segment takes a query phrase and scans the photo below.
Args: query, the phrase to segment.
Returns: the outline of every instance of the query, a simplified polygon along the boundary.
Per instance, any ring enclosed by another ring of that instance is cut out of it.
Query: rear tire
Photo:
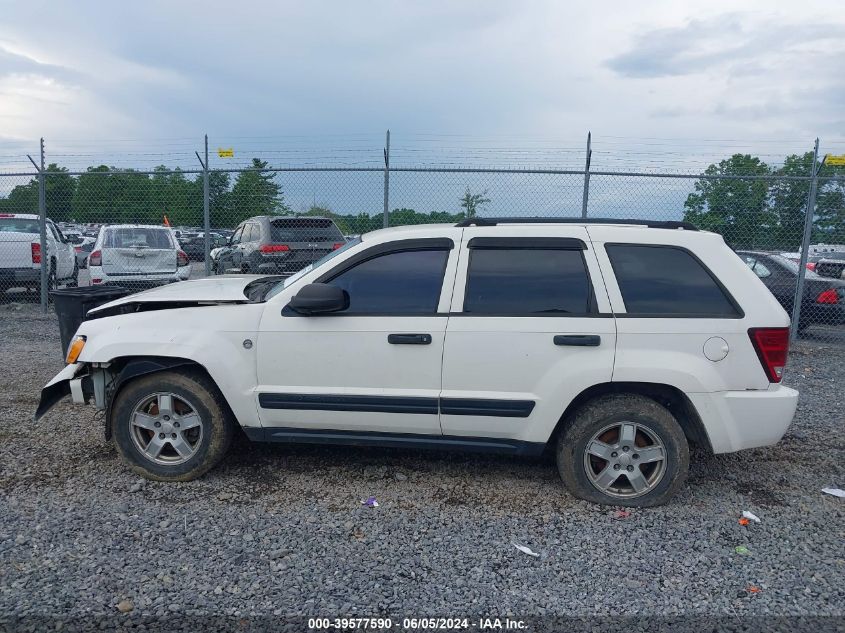
[[[159,481],[187,481],[200,477],[219,463],[228,451],[235,433],[235,422],[220,391],[210,378],[198,370],[182,369],[159,372],[137,378],[126,385],[115,395],[112,411],[112,432],[118,451],[133,471],[148,479]]]
[[[600,397],[579,408],[567,421],[557,445],[557,464],[563,482],[574,496],[599,504],[636,507],[650,507],[664,504],[684,485],[689,465],[689,449],[683,430],[669,411],[653,400],[636,394],[613,394]]]

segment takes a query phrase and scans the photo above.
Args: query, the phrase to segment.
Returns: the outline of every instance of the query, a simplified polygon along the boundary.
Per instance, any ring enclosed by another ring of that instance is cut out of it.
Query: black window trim
[[[345,272],[364,262],[386,255],[403,252],[434,251],[444,251],[448,252],[454,249],[454,241],[450,238],[440,237],[438,238],[415,238],[377,244],[358,253],[338,264],[311,283],[328,283]],[[449,317],[449,312],[437,312],[436,307],[434,312],[369,312],[365,313],[355,312],[341,312],[316,315],[321,318],[326,317],[422,317]],[[440,293],[437,300],[442,295],[446,269],[448,268],[449,255],[444,260],[443,268],[440,274],[441,280]],[[293,310],[287,304],[282,310],[282,316],[301,317],[305,316]]]
[[[467,249],[496,250],[588,250],[585,242],[579,238],[565,237],[474,237],[468,240]]]
[[[624,313],[615,312],[615,318],[641,318],[662,319],[667,318],[680,319],[727,319],[740,320],[745,317],[745,312],[727,288],[702,260],[692,251],[682,246],[669,244],[664,244],[617,242],[605,242],[603,246],[614,275],[614,279],[626,310]],[[706,313],[679,314],[675,313],[637,313],[627,312],[627,306],[619,283],[616,269],[607,248],[615,246],[628,246],[654,248],[674,249],[685,253],[698,263],[720,290],[737,313],[733,315],[717,315]]]
[[[492,317],[539,318],[606,318],[613,317],[613,313],[599,313],[597,303],[595,289],[587,262],[584,253],[587,249],[583,241],[577,238],[544,238],[526,237],[524,238],[472,238],[467,245],[469,253],[465,270],[464,291],[463,301],[460,312],[450,312],[448,316],[488,318]],[[588,312],[580,313],[565,313],[553,312],[485,313],[467,312],[465,308],[473,250],[580,250],[581,259],[587,277],[588,287]],[[489,240],[491,244],[496,241],[496,246],[472,246],[475,240]],[[537,245],[556,242],[558,246],[543,246]],[[580,243],[580,247],[572,243],[575,242]]]

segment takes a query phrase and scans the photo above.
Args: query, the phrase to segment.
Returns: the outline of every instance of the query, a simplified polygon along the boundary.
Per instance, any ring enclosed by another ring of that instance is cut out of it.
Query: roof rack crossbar
[[[495,226],[499,224],[520,224],[524,223],[535,224],[615,224],[644,226],[649,228],[680,229],[698,232],[698,228],[689,222],[669,220],[664,221],[656,220],[609,218],[557,218],[535,217],[515,217],[493,218],[472,217],[462,220],[454,226],[458,227],[481,226]]]

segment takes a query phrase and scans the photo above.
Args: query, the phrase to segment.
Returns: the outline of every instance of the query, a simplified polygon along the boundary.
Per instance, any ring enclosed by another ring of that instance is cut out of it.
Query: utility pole
[[[582,218],[587,218],[587,213],[589,190],[590,174],[591,152],[591,132],[588,131],[585,166],[584,183],[582,202]]]
[[[384,151],[384,195],[383,218],[383,225],[385,229],[389,226],[389,169],[390,147],[390,132],[388,128],[386,135],[386,141]]]

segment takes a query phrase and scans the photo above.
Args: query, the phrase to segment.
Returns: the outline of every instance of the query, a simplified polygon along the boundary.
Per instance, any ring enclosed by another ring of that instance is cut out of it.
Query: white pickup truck
[[[39,223],[39,216],[34,214],[12,214],[2,213],[0,217],[0,292],[13,287],[40,288],[41,263],[45,260],[49,262],[48,277],[50,289],[56,287],[59,282],[76,285],[78,276],[78,268],[74,250],[51,220],[47,219],[46,248],[46,259],[41,251]]]

